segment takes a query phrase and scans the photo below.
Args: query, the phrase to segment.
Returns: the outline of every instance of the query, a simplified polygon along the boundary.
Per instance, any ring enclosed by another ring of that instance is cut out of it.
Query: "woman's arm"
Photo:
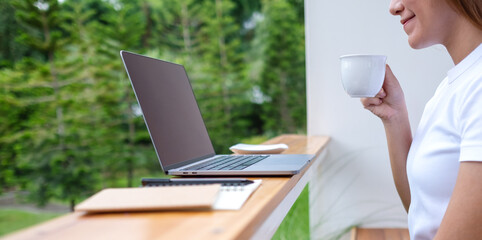
[[[410,206],[411,198],[409,186],[406,169],[407,156],[412,142],[412,136],[408,118],[408,114],[404,114],[394,119],[389,120],[391,121],[383,121],[385,129],[390,159],[393,178],[396,186],[397,191],[407,212]]]
[[[385,78],[383,87],[379,93],[374,98],[365,98],[361,99],[363,106],[381,119],[384,125],[386,134],[392,171],[393,178],[399,195],[407,212],[410,204],[410,191],[406,171],[406,162],[412,139],[411,130],[405,101],[403,92],[399,83],[387,64]]]
[[[451,239],[482,239],[482,162],[471,162],[465,161],[460,163],[458,175],[454,189],[448,206],[439,229],[434,239],[438,240]]]

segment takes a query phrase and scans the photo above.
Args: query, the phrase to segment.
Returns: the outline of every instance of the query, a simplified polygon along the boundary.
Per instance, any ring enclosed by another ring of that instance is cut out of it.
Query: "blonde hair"
[[[473,24],[482,31],[482,0],[446,0],[451,7],[460,14],[464,16]]]

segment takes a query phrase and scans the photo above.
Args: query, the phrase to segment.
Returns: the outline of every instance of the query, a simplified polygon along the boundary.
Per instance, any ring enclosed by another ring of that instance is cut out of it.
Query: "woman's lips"
[[[402,21],[401,21],[403,25],[403,27],[406,33],[408,34],[409,28],[408,30],[409,26],[409,25],[412,21],[415,16],[413,16],[409,18]]]
[[[408,18],[404,19],[401,20],[401,24],[405,26],[407,23],[415,17],[415,15]]]

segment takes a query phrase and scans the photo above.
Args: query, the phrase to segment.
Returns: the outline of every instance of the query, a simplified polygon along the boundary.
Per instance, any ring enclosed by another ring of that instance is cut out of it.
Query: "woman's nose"
[[[390,6],[389,8],[389,12],[393,15],[400,15],[403,10],[404,10],[404,6],[402,2],[402,0],[391,0]]]

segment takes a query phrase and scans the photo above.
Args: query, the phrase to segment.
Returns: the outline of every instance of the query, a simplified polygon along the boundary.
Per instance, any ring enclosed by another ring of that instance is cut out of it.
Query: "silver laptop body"
[[[195,166],[220,156],[234,156],[232,155],[216,155],[210,139],[184,66],[160,60],[121,50],[120,54],[143,115],[148,130],[161,166],[167,175],[203,175],[207,176],[218,175],[292,175],[301,171],[312,159],[315,155],[301,154],[292,154],[270,155],[255,164],[240,170],[212,170],[200,169],[196,170]]]

